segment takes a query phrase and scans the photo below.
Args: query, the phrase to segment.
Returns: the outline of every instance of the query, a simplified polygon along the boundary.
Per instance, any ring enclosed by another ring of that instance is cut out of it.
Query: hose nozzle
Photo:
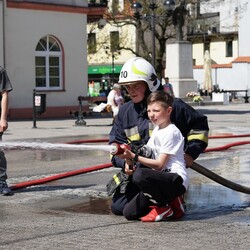
[[[110,152],[112,155],[116,155],[123,154],[124,152],[124,148],[121,148],[121,145],[125,147],[126,149],[131,150],[130,146],[127,144],[123,144],[114,143],[110,144],[114,147],[110,150]]]

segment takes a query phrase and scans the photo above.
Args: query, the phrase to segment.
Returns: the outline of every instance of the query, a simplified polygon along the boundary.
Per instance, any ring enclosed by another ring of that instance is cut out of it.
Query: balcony
[[[103,16],[106,10],[108,1],[102,0],[88,0],[88,21],[87,21],[88,23],[95,22],[103,18]]]

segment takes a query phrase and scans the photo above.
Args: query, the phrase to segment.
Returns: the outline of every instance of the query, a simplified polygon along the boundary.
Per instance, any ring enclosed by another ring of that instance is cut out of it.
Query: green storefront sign
[[[88,74],[113,74],[111,73],[119,74],[121,70],[122,66],[123,65],[115,65],[114,67],[114,71],[113,73],[112,66],[88,66]]]

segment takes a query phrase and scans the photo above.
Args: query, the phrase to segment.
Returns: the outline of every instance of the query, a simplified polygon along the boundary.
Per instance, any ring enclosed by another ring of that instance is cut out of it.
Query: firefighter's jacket
[[[185,146],[184,150],[186,154],[190,155],[194,160],[204,151],[208,144],[208,134],[209,128],[206,116],[198,112],[179,98],[175,98],[173,104],[173,109],[171,115],[171,120],[180,130],[185,140]],[[149,139],[153,129],[153,125],[147,115],[146,100],[136,104],[130,101],[121,106],[109,136],[109,143],[117,142],[121,144],[136,140],[137,141],[141,141],[142,144],[146,144]],[[111,159],[113,166],[123,168],[124,166],[124,160],[114,155]]]

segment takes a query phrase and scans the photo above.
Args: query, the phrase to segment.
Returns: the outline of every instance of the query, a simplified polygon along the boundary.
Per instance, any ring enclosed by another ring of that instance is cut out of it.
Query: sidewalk
[[[88,125],[82,126],[75,125],[76,118],[55,120],[39,120],[35,123],[37,128],[33,128],[33,121],[10,121],[8,130],[4,133],[3,140],[8,141],[21,140],[44,139],[66,137],[80,138],[89,137],[107,137],[111,129],[112,118],[101,117],[95,118],[88,117],[84,119]],[[236,133],[234,134],[250,133],[249,129],[250,115],[250,104],[232,104],[228,105],[221,105],[199,106],[194,106],[194,108],[207,116],[210,129],[210,135],[214,135],[219,133]],[[214,143],[216,143],[213,140],[208,143]],[[213,144],[209,146],[214,146]]]
[[[71,119],[49,120],[37,120],[35,129],[33,125],[33,121],[9,121],[9,127],[4,136],[4,140],[12,140],[44,138],[72,136],[76,136],[95,135],[95,134],[99,135],[103,134],[108,135],[111,128],[112,118],[99,118],[86,118],[85,121],[87,122],[86,126],[80,126],[75,124],[76,119]]]
[[[37,186],[32,186],[15,192],[14,196],[8,197],[0,196],[0,248],[5,250],[34,249],[73,249],[123,249],[155,249],[222,250],[227,249],[248,250],[250,243],[250,195],[237,192],[222,186],[190,169],[190,188],[186,196],[187,213],[181,221],[169,221],[154,223],[130,222],[122,217],[112,215],[109,208],[111,199],[106,194],[106,183],[117,170],[113,168],[108,168],[99,171],[78,175]],[[107,152],[96,151],[29,150],[10,150],[5,152],[8,160],[9,185],[44,177],[110,162]],[[99,138],[107,138],[111,127],[112,118],[86,118],[87,126],[75,126],[75,120],[43,120],[37,121],[37,128],[32,128],[32,121],[9,121],[9,128],[3,137],[3,141],[23,141],[60,142]],[[250,187],[250,172],[249,165],[250,145],[244,145],[224,151],[202,154],[197,162],[230,180]],[[250,114],[250,104],[238,104],[236,105],[203,106],[195,107],[208,116],[211,135],[226,134],[249,134]],[[219,146],[239,140],[250,140],[247,136],[246,138],[239,138],[210,140],[209,147]]]

